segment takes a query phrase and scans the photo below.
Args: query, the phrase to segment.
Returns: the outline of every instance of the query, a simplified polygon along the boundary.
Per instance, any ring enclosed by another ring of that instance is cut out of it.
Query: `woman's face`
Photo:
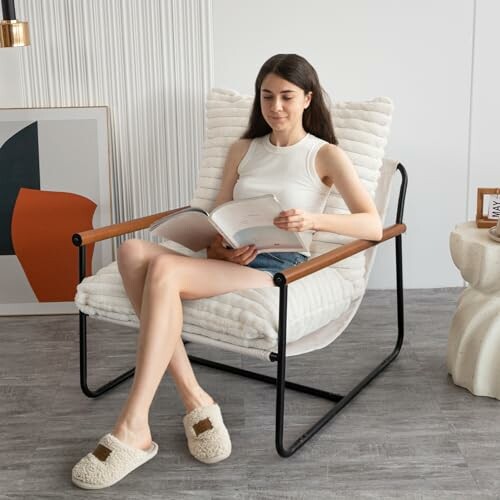
[[[276,75],[270,72],[263,80],[260,91],[260,100],[263,117],[272,129],[277,132],[292,130],[296,129],[298,126],[302,127],[302,117],[304,110],[309,106],[311,99],[311,91],[306,95],[303,89]]]

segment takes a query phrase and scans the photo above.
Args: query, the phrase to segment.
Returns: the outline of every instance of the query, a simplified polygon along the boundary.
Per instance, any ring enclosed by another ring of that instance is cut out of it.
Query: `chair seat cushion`
[[[183,301],[184,323],[184,332],[198,334],[217,340],[240,346],[264,349],[272,349],[277,345],[279,288],[275,287],[267,287],[233,292],[208,298]],[[338,270],[330,267],[322,270],[293,283],[288,287],[288,307],[287,342],[293,342],[317,330],[345,312],[351,304],[363,291],[341,276]],[[115,261],[100,270],[94,275],[86,278],[78,285],[75,300],[77,307],[86,314],[102,319],[138,326],[138,320],[126,295]]]

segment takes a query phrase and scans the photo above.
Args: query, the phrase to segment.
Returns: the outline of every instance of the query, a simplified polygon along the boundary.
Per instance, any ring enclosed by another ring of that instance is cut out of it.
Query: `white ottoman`
[[[463,278],[469,284],[460,297],[450,330],[448,343],[447,366],[455,384],[466,388],[475,395],[493,397],[500,400],[500,244],[490,239],[487,234],[488,229],[478,229],[474,221],[457,225],[450,237],[450,249],[454,263],[461,273]]]

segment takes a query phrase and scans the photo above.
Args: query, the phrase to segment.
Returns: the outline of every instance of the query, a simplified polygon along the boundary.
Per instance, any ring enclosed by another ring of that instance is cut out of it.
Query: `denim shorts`
[[[270,253],[261,253],[250,263],[246,266],[267,272],[272,276],[278,272],[306,261],[309,257],[297,252],[274,252]]]

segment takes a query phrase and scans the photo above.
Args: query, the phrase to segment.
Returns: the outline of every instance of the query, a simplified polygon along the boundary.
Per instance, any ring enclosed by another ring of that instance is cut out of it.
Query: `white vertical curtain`
[[[209,0],[17,0],[17,10],[30,24],[32,45],[22,51],[23,100],[26,107],[91,106],[110,106],[110,132],[111,175],[113,191],[114,221],[121,221],[188,204],[194,190],[204,132],[204,100],[213,80],[211,17],[212,6]]]

